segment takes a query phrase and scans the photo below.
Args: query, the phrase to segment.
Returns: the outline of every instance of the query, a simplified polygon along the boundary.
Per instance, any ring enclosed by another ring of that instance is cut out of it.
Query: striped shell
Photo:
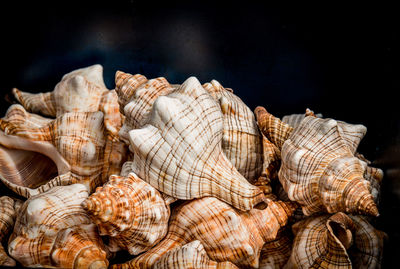
[[[128,133],[130,130],[140,128],[145,125],[148,120],[152,107],[156,99],[160,96],[166,95],[174,91],[174,87],[171,86],[166,79],[162,77],[148,80],[146,77],[139,74],[133,75],[119,71],[117,71],[115,77],[115,89],[118,95],[118,100],[121,112],[126,116],[125,121],[119,133],[121,139],[127,143],[129,143],[129,137]]]
[[[276,237],[279,230],[286,225],[289,217],[295,208],[292,203],[268,201],[268,206],[264,209],[253,209],[244,213],[217,199],[212,197],[206,197],[188,202],[174,209],[171,215],[170,219],[168,232],[165,238],[157,245],[145,253],[125,264],[113,266],[116,268],[149,268],[166,253],[175,248],[180,247],[194,240],[199,240],[204,247],[210,259],[218,262],[229,261],[238,266],[245,266],[253,268],[258,268],[261,249],[265,242],[273,241]]]
[[[248,181],[253,182],[260,176],[262,167],[263,157],[263,148],[262,137],[258,129],[256,121],[253,113],[241,99],[233,93],[231,89],[224,88],[218,81],[213,80],[209,83],[205,83],[203,86],[219,103],[223,116],[223,126],[222,149],[226,156],[236,168]]]
[[[373,216],[379,215],[376,205],[370,192],[370,183],[363,176],[367,165],[354,156],[355,150],[365,131],[365,127],[361,125],[341,124],[332,119],[321,119],[314,116],[308,116],[294,129],[290,127],[268,113],[265,109],[258,107],[256,111],[257,117],[263,124],[261,128],[267,137],[277,137],[275,145],[281,148],[282,163],[279,172],[279,179],[290,200],[295,201],[301,204],[304,214],[308,216],[323,211],[331,213],[340,212],[367,214]],[[350,133],[355,134],[350,140]],[[291,132],[282,132],[284,130]]]
[[[208,196],[214,196],[242,210],[249,210],[264,199],[262,191],[257,187],[250,184],[234,167],[222,152],[223,118],[219,105],[204,89],[196,78],[191,77],[175,91],[167,96],[160,96],[154,103],[148,123],[140,129],[134,129],[129,132],[130,144],[130,150],[134,153],[132,168],[134,173],[160,191],[175,198],[186,200]]]
[[[292,227],[295,237],[293,245],[293,249],[289,260],[284,268],[380,268],[380,264],[382,253],[383,241],[386,235],[375,229],[367,222],[363,216],[350,216],[340,212],[333,215],[325,215],[317,217],[311,217],[297,223]]]
[[[130,254],[136,255],[151,248],[161,240],[167,232],[168,228],[168,221],[170,213],[169,208],[165,203],[160,193],[150,185],[139,178],[135,174],[131,173],[126,177],[118,176],[114,175],[110,177],[109,181],[101,187],[98,187],[95,192],[84,201],[82,205],[90,215],[92,219],[97,226],[101,235],[109,235],[110,240],[111,251],[116,251],[120,249],[128,250]]]
[[[33,127],[19,122],[12,119],[0,119],[0,128],[8,134],[6,137],[10,138],[15,137],[24,138],[38,144],[44,142],[53,146],[49,148],[56,149],[63,158],[61,158],[67,162],[69,167],[65,167],[61,172],[71,171],[71,182],[80,183],[85,184],[90,190],[94,190],[96,186],[102,183],[102,174],[104,163],[104,150],[106,142],[104,134],[103,116],[103,112],[76,112],[72,113],[66,113],[47,124],[39,127]]]
[[[16,261],[9,257],[2,244],[4,242],[8,239],[8,237],[13,228],[16,216],[15,204],[13,199],[7,196],[2,196],[0,199],[0,266],[16,266]]]
[[[199,240],[195,240],[179,248],[176,248],[170,251],[165,254],[153,265],[152,269],[161,269],[165,268],[174,269],[235,269],[239,268],[230,262],[217,262],[210,260],[203,246]]]
[[[18,261],[24,266],[31,267],[62,268],[107,268],[108,264],[105,248],[98,234],[94,224],[92,224],[89,217],[80,205],[88,196],[88,192],[85,186],[81,184],[75,184],[67,186],[57,186],[48,191],[30,198],[23,204],[17,217],[13,233],[9,240],[8,250],[11,256]]]
[[[276,239],[270,242],[266,242],[262,248],[260,256],[260,262],[259,269],[280,269],[285,265],[289,258],[291,253],[292,245],[292,238],[286,231],[282,233],[279,233]]]

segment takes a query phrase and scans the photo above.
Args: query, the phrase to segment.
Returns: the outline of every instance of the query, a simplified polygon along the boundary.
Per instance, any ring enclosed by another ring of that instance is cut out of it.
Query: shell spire
[[[268,140],[275,144],[280,150],[284,143],[288,138],[292,132],[293,128],[283,122],[279,119],[275,117],[267,111],[264,107],[258,106],[255,110],[255,114],[257,119],[258,125],[262,133],[266,136]]]

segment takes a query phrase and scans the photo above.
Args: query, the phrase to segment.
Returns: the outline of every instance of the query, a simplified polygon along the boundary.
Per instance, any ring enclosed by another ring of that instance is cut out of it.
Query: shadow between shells
[[[103,80],[103,66],[94,65],[65,74],[52,91],[34,94],[13,88],[16,104],[11,105],[0,120],[0,179],[3,187],[13,191],[15,195],[0,197],[0,265],[53,268],[337,268],[380,268],[383,248],[387,235],[373,227],[374,220],[379,216],[380,185],[384,174],[356,149],[367,131],[365,126],[327,118],[308,109],[303,113],[277,117],[262,103],[252,112],[230,88],[224,88],[216,79],[202,84],[193,76],[179,85],[171,84],[163,77],[149,79],[142,75],[117,71],[115,75],[115,89],[107,89]]]

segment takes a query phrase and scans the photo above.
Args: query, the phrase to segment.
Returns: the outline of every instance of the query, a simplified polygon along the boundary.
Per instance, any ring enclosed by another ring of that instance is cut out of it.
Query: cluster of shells
[[[282,120],[272,115],[263,107],[257,107],[253,113],[231,89],[225,88],[215,80],[202,85],[195,77],[190,77],[182,85],[172,85],[164,78],[149,79],[139,74],[133,75],[119,71],[115,74],[115,90],[108,90],[104,84],[102,66],[95,65],[65,74],[52,92],[34,94],[14,89],[13,93],[19,104],[12,104],[0,122],[0,179],[3,185],[16,193],[15,197],[0,197],[0,265],[53,268],[250,268],[380,268],[383,244],[386,235],[369,224],[378,216],[379,188],[384,173],[357,151],[358,144],[366,133],[366,127],[323,117],[307,109],[305,113],[285,116]],[[127,253],[127,262],[119,264],[112,260],[120,250]]]

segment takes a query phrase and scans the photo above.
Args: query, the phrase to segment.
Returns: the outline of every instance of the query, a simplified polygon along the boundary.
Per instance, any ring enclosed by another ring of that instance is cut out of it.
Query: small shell
[[[139,74],[133,75],[119,71],[117,71],[115,77],[116,90],[121,112],[125,115],[126,119],[119,133],[121,139],[127,143],[129,143],[129,137],[128,133],[130,130],[140,128],[146,124],[153,105],[156,99],[160,96],[166,95],[175,90],[168,82],[165,78],[162,77],[154,79],[147,80],[147,78]]]
[[[106,184],[97,188],[95,193],[85,200],[82,205],[91,216],[92,220],[98,225],[100,235],[110,235],[110,244],[113,248],[110,250],[115,251],[119,249],[128,250],[130,254],[136,255],[151,248],[161,240],[167,232],[168,228],[168,221],[170,213],[169,208],[165,203],[160,193],[150,185],[139,178],[135,174],[131,173],[126,177],[113,175]]]
[[[291,256],[284,268],[376,268],[380,268],[382,256],[383,242],[386,237],[384,233],[373,228],[368,222],[364,216],[357,216],[347,215],[341,212],[334,215],[326,215],[308,218],[295,224],[292,228],[295,235]]]
[[[372,216],[380,215],[370,192],[370,183],[363,178],[365,168],[365,163],[354,156],[355,150],[366,129],[361,125],[354,125],[338,122],[332,119],[321,119],[314,116],[308,116],[301,121],[300,125],[293,129],[270,114],[264,109],[259,106],[256,110],[258,119],[262,119],[262,131],[268,137],[279,137],[274,144],[281,148],[282,164],[279,173],[279,179],[290,200],[298,202],[302,205],[303,213],[308,216],[323,211],[331,213],[341,212],[368,214]],[[286,130],[285,132],[276,130]]]
[[[0,199],[0,266],[16,266],[16,262],[12,258],[8,256],[2,245],[2,243],[8,239],[8,234],[12,231],[14,224],[16,216],[16,212],[14,203],[13,199],[7,196],[2,196]]]
[[[185,245],[180,248],[176,248],[170,251],[165,254],[153,265],[152,269],[161,269],[165,268],[174,269],[202,269],[200,268],[209,269],[234,269],[239,268],[230,262],[217,262],[210,260],[203,246],[199,240],[195,240]]]
[[[263,157],[262,137],[258,129],[254,114],[240,98],[234,94],[232,90],[225,88],[216,80],[212,80],[210,83],[206,83],[202,86],[219,102],[223,116],[223,126],[222,149],[226,156],[240,173],[249,181],[254,182],[260,176],[261,172]]]
[[[108,262],[106,258],[106,252],[101,240],[84,209],[80,205],[88,196],[88,192],[84,185],[77,184],[66,186],[57,186],[48,191],[35,196],[29,199],[23,204],[17,217],[13,233],[10,238],[8,248],[10,255],[24,266],[30,267],[65,268],[88,268],[92,266],[96,268],[107,268]]]
[[[222,152],[223,116],[218,105],[211,95],[207,93],[196,78],[192,77],[187,80],[180,88],[167,96],[160,96],[154,104],[149,121],[143,128],[131,130],[129,134],[130,138],[130,150],[134,153],[132,169],[134,173],[160,191],[175,198],[186,200],[208,196],[214,196],[242,210],[248,210],[265,199],[262,191],[257,187],[252,185],[239,173]]]
[[[244,213],[217,199],[212,197],[206,197],[188,202],[174,209],[171,215],[170,219],[168,232],[166,236],[160,243],[150,250],[127,263],[122,265],[117,265],[113,268],[149,268],[166,253],[170,250],[188,243],[194,240],[199,240],[204,247],[210,259],[218,262],[229,261],[238,266],[245,266],[253,268],[258,268],[261,249],[265,242],[273,241],[276,237],[279,230],[286,225],[289,217],[293,212],[295,208],[292,203],[268,201],[268,206],[264,209],[253,209]]]

